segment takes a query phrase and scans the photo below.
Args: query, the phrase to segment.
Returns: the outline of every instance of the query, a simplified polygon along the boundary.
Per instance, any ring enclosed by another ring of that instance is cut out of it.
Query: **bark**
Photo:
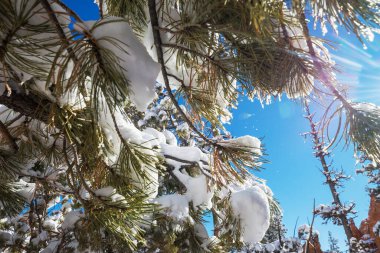
[[[2,121],[0,121],[0,153],[11,154],[13,154],[17,152],[18,151],[18,147],[15,141],[15,140],[8,130],[6,126],[4,125]]]
[[[41,98],[31,93],[28,94],[24,93],[18,93],[14,90],[11,95],[7,96],[5,93],[0,96],[0,103],[13,110],[16,112],[20,113],[25,116],[42,121],[42,122],[47,123],[49,120],[49,112],[52,104],[49,100]]]

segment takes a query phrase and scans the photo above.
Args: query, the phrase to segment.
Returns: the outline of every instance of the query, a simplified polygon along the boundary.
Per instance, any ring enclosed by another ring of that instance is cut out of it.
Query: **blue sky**
[[[282,101],[276,100],[263,108],[258,101],[251,102],[246,99],[242,99],[239,104],[239,108],[233,112],[234,118],[228,128],[232,135],[236,137],[248,134],[262,138],[266,149],[267,158],[270,162],[264,166],[265,170],[255,174],[265,179],[279,201],[284,212],[284,222],[291,236],[298,218],[298,225],[310,223],[312,216],[313,202],[314,198],[317,204],[330,204],[332,198],[327,186],[323,184],[324,178],[320,171],[321,167],[318,161],[312,154],[312,144],[309,139],[305,139],[301,134],[309,130],[309,126],[304,118],[304,114],[301,104],[296,101],[290,101],[283,96]],[[330,33],[324,38],[335,42],[336,50],[329,49],[333,55],[338,67],[342,72],[337,76],[342,83],[351,87],[349,95],[352,100],[369,102],[380,104],[380,51],[380,36],[376,37],[374,42],[367,44],[368,49],[364,50],[362,45],[352,34],[351,36],[341,30],[339,36]],[[344,149],[340,147],[333,152],[332,158],[336,169],[343,168],[347,174],[353,175],[352,179],[345,184],[345,188],[341,189],[343,202],[355,201],[357,213],[356,223],[367,217],[369,198],[365,190],[367,178],[361,175],[355,175],[355,163],[352,148]],[[92,0],[64,0],[67,4],[76,10],[84,20],[98,19],[98,11]],[[344,244],[345,237],[342,227],[338,227],[331,224],[323,225],[321,219],[316,219],[315,226],[319,231],[322,245],[326,250],[328,245],[327,237],[328,231],[331,231],[334,237],[338,238],[342,249],[346,248]],[[319,32],[315,30],[314,35],[320,36]]]
[[[234,111],[234,118],[228,128],[234,137],[248,134],[260,137],[264,137],[263,142],[266,148],[267,158],[270,162],[264,166],[266,170],[254,174],[265,179],[279,201],[284,213],[284,223],[289,231],[289,235],[293,235],[293,230],[297,220],[299,225],[311,223],[314,198],[317,204],[331,204],[332,197],[327,185],[322,184],[324,177],[320,171],[321,167],[319,161],[312,155],[312,144],[309,138],[305,139],[301,134],[309,131],[309,126],[304,117],[304,112],[300,101],[290,101],[283,96],[281,101],[276,100],[263,108],[258,101],[251,102],[246,99],[242,99],[237,110]],[[349,98],[354,101],[369,102],[380,105],[380,48],[379,44],[380,36],[376,37],[374,43],[366,42],[366,51],[363,46],[353,35],[349,35],[344,31],[340,31],[338,36],[332,33],[323,38],[334,42],[337,50],[329,49],[340,72],[337,76],[341,83],[349,87]],[[355,221],[358,226],[363,219],[367,217],[369,198],[366,190],[367,180],[366,176],[354,174],[356,167],[352,147],[345,149],[341,144],[334,151],[329,160],[333,162],[334,168],[343,169],[348,174],[352,176],[351,180],[345,183],[345,187],[340,189],[342,201],[347,203],[353,200],[356,204],[357,217]],[[328,231],[332,232],[333,236],[337,238],[342,249],[346,249],[343,228],[330,224],[322,224],[322,220],[318,218],[315,223],[315,227],[320,233],[321,244],[325,250],[328,246]],[[314,35],[321,36],[318,31],[314,31]],[[316,109],[317,113],[322,110]]]

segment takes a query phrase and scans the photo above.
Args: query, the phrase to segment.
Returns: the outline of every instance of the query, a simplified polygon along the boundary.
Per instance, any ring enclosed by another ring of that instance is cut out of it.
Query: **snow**
[[[100,189],[98,189],[94,191],[95,195],[102,197],[108,197],[116,193],[116,191],[113,187],[109,186],[105,187]]]
[[[19,181],[14,184],[14,185],[16,188],[16,193],[20,195],[22,197],[29,203],[31,202],[34,196],[35,190],[35,183],[28,183],[21,179]]]
[[[268,198],[264,191],[258,186],[254,186],[251,188],[238,191],[231,193],[231,205],[235,216],[240,219],[240,221],[242,232],[242,237],[244,242],[253,244],[261,241],[270,225],[270,212]]]
[[[65,231],[73,230],[75,228],[76,224],[80,219],[84,217],[84,214],[79,211],[75,210],[68,213],[64,216],[64,220],[61,226],[62,230]]]
[[[185,147],[164,144],[162,143],[161,145],[162,153],[169,156],[182,160],[190,162],[194,162],[203,161],[207,162],[208,158],[206,154],[201,151],[198,147],[189,147],[183,146]]]
[[[41,251],[41,253],[52,253],[56,252],[56,251],[59,246],[60,240],[54,240],[50,241],[46,248]]]
[[[189,127],[187,123],[184,122],[177,126],[176,130],[177,132],[180,131],[187,132],[189,131]]]
[[[189,139],[190,137],[190,130],[188,124],[184,122],[184,123],[179,124],[176,128],[176,131],[178,135],[179,136],[184,139]]]
[[[111,167],[116,165],[121,154],[121,147],[131,145],[132,153],[141,152],[149,157],[149,162],[138,164],[149,180],[140,180],[141,176],[132,167],[130,174],[133,184],[148,194],[148,203],[158,203],[165,214],[180,221],[193,221],[189,212],[190,207],[198,211],[212,208],[212,199],[216,191],[212,176],[212,159],[208,147],[198,148],[196,138],[191,139],[191,130],[188,124],[175,118],[174,128],[161,131],[148,127],[141,131],[148,120],[167,120],[173,110],[173,103],[167,97],[158,102],[157,108],[147,107],[155,99],[156,79],[161,80],[159,64],[155,62],[156,54],[151,36],[152,27],[146,27],[150,35],[143,38],[144,46],[139,40],[130,27],[122,18],[108,17],[102,20],[75,24],[75,29],[80,32],[86,31],[101,50],[102,57],[111,52],[116,56],[115,65],[119,65],[122,73],[129,82],[124,85],[130,90],[129,98],[139,111],[146,112],[140,128],[136,127],[131,118],[121,109],[125,104],[121,104],[119,108],[108,108],[104,94],[97,94],[97,102],[100,106],[97,119],[105,140],[97,148],[105,147],[106,143],[110,145],[110,149],[104,149],[100,155],[106,164]],[[269,225],[269,199],[273,194],[265,184],[256,184],[228,188],[233,214],[240,221],[242,232],[244,242],[252,243],[260,241]],[[44,219],[42,227],[47,230],[66,233],[81,224],[80,220],[84,217],[83,210],[78,210],[77,202],[59,198],[49,202],[47,206],[51,207],[58,203],[62,203],[62,209]],[[84,109],[86,97],[81,97],[75,87],[57,98],[46,88],[47,80],[37,80],[34,89],[42,93],[53,101],[56,99],[59,106],[69,105],[71,109]],[[174,175],[187,189],[180,194],[174,193],[157,197],[159,182],[159,171],[155,166],[163,160]],[[165,58],[168,71],[184,80],[186,85],[195,87],[199,84],[190,81],[198,79],[198,73],[193,74],[184,66],[177,66],[176,54],[165,50]],[[250,135],[217,142],[224,147],[237,148],[261,155],[261,141]],[[217,86],[213,92],[217,110],[222,115],[216,115],[224,124],[231,119],[229,96],[233,96],[221,86]],[[41,132],[44,136],[35,136],[44,146],[49,147],[56,144],[62,148],[62,142],[52,137],[61,133],[38,121],[32,120],[28,122],[30,129]],[[100,186],[103,188],[92,190],[96,197],[103,200],[115,202],[122,202],[127,200],[111,186]],[[61,241],[50,238],[46,231],[42,231],[36,238],[32,239],[32,243],[49,245],[41,252],[54,252]],[[47,168],[48,176],[32,171],[27,175],[46,177],[53,188],[60,184],[59,190],[68,188],[55,180],[66,168]],[[209,238],[203,224],[194,222],[194,232],[203,241],[202,247],[218,240],[216,237]],[[35,185],[21,180],[17,183],[22,186],[18,193],[30,202],[34,195]],[[64,15],[65,11],[52,3],[52,8],[61,12],[58,16],[59,21],[66,26],[72,21]],[[175,127],[176,134],[189,139],[189,146],[178,146],[176,135],[172,132]],[[91,201],[94,196],[83,187],[78,190],[82,199]],[[168,14],[172,20],[179,19],[179,11],[171,5]],[[40,23],[49,17],[44,13],[29,22]],[[163,33],[163,43],[171,43],[174,36]],[[70,76],[73,65],[71,61],[65,75]],[[236,87],[236,80],[230,80],[232,92]],[[172,85],[177,88],[180,83],[171,78]],[[73,240],[69,244],[76,248],[79,242]],[[11,125],[16,126],[24,121],[24,117]],[[24,81],[33,77],[20,71],[25,77]],[[30,136],[24,136],[21,141],[31,141]],[[180,105],[183,111],[187,113],[186,106]],[[28,225],[24,225],[21,229],[28,231]],[[88,77],[88,88],[93,85]],[[167,22],[160,18],[161,25]],[[185,170],[192,165],[191,172]],[[159,125],[158,129],[166,128]],[[205,49],[197,48],[201,52]],[[42,205],[43,201],[37,200]],[[175,30],[175,27],[167,27]],[[52,76],[56,76],[53,70]],[[166,108],[168,112],[161,110]]]
[[[378,222],[374,225],[373,229],[373,233],[377,236],[380,236],[380,221],[376,221]]]
[[[117,193],[115,189],[113,187],[109,186],[103,188],[95,190],[95,195],[104,199],[111,199],[112,202],[119,202],[126,203],[126,201],[125,197]]]
[[[194,226],[194,232],[197,237],[201,239],[202,243],[203,242],[209,239],[209,237],[206,229],[204,225],[205,224],[199,223],[195,223]]]
[[[194,207],[202,208],[203,207],[207,208],[211,208],[212,204],[211,200],[213,196],[213,189],[209,189],[205,175],[201,175],[192,177],[183,173],[178,170],[174,170],[173,172],[176,177],[185,185],[186,191],[185,195],[188,200],[188,202],[192,202]]]
[[[301,234],[309,233],[310,229],[310,226],[306,224],[304,224],[298,227],[298,233]]]
[[[247,135],[233,139],[219,141],[218,144],[225,147],[236,148],[242,149],[243,150],[254,153],[260,156],[262,155],[261,148],[261,142],[258,138],[248,135]]]
[[[186,81],[190,80],[189,72],[182,66],[177,66],[177,53],[170,50],[164,50],[164,59],[166,68],[169,73],[173,74],[182,79],[186,78]],[[150,56],[157,62],[157,55],[153,37],[153,30],[150,21],[148,20],[146,28],[143,35],[142,42],[147,50]],[[180,15],[173,5],[167,6],[161,6],[161,8],[165,8],[168,12],[167,13],[168,17],[173,20],[172,21],[180,19]],[[161,32],[161,39],[163,43],[174,43],[176,38],[172,34]],[[167,27],[165,28],[176,30],[176,28],[168,24],[167,19],[158,18],[160,27]],[[174,77],[169,77],[169,81],[172,86],[177,87],[181,85]],[[160,83],[164,83],[164,79],[160,70],[157,80]]]
[[[59,42],[60,38],[54,31],[54,26],[50,21],[48,14],[41,10],[45,9],[35,0],[26,1],[16,0],[14,4],[17,15],[24,15],[20,12],[27,13],[27,25],[24,26],[16,31],[16,35],[23,38],[19,41],[16,39],[13,40],[15,50],[21,57],[30,62],[23,65],[11,63],[12,67],[20,78],[22,84],[33,78],[33,83],[27,87],[34,90],[55,103],[56,99],[48,88],[52,81],[53,80],[46,80],[44,74],[34,77],[32,72],[41,71],[37,68],[50,70],[56,53],[61,49],[59,45],[55,45],[55,42]],[[68,27],[71,21],[65,10],[55,3],[49,3],[63,29],[64,33],[70,34]],[[33,53],[26,52],[27,50],[24,45],[33,43],[36,46]],[[40,30],[41,27],[46,29],[46,32],[36,32],[36,30]],[[58,67],[54,72],[53,77],[58,71]],[[17,43],[24,44],[21,46],[17,46]],[[61,58],[59,58],[57,62],[61,62]],[[33,69],[29,68],[32,64]]]
[[[177,146],[177,140],[174,134],[171,132],[167,130],[164,130],[163,133],[166,139],[166,143],[169,145]]]
[[[166,158],[166,162],[170,165],[174,167],[173,173],[178,180],[186,187],[186,192],[182,195],[169,195],[158,197],[158,202],[170,210],[167,214],[176,218],[183,217],[185,213],[188,213],[189,203],[191,203],[196,208],[204,209],[205,208],[211,208],[212,204],[211,200],[214,192],[212,188],[208,184],[206,176],[203,174],[192,176],[188,175],[185,171],[181,171],[180,169],[182,165],[187,165],[192,164],[195,166],[199,166],[201,170],[208,164],[208,156],[196,147],[186,147],[176,146],[175,136],[170,134],[171,133],[167,131],[163,133],[170,138],[169,139],[172,144],[166,144],[166,141],[160,143],[162,155]],[[180,201],[176,205],[174,201]]]
[[[111,198],[112,202],[121,202],[125,204],[126,204],[126,202],[125,197],[120,194],[116,193],[112,195]]]
[[[121,142],[120,137],[126,142],[132,144],[136,144],[135,148],[141,152],[151,157],[149,164],[141,164],[141,171],[145,172],[148,180],[142,180],[141,176],[138,171],[131,169],[132,177],[134,183],[138,188],[143,189],[148,192],[151,198],[153,198],[157,195],[158,187],[158,170],[154,166],[155,161],[157,161],[157,150],[160,146],[160,141],[164,141],[165,139],[164,135],[153,129],[148,129],[144,131],[140,131],[126,116],[121,113],[120,109],[117,109],[113,112],[116,125],[120,134],[116,131],[115,125],[108,107],[101,111],[105,112],[101,114],[100,113],[99,122],[107,138],[108,143],[112,146],[112,151],[107,151],[106,162],[111,166],[116,163],[119,157],[120,153]]]
[[[44,228],[52,231],[56,231],[57,223],[57,222],[52,219],[49,218],[47,219],[43,222],[43,226]]]
[[[108,17],[97,22],[93,21],[84,22],[85,27],[81,27],[82,23],[75,26],[77,30],[85,29],[90,31],[98,46],[114,54],[117,58],[116,60],[120,68],[130,85],[130,98],[138,110],[145,111],[148,105],[152,102],[156,95],[155,90],[155,82],[160,70],[160,65],[151,58],[143,45],[138,39],[129,25],[125,20],[115,17]]]
[[[79,192],[81,198],[85,200],[89,200],[90,198],[90,194],[86,189],[82,187]]]
[[[0,231],[0,240],[2,243],[11,244],[12,242],[12,234],[9,232],[4,231]]]
[[[143,133],[149,134],[153,136],[154,138],[158,140],[159,143],[164,143],[166,142],[166,138],[164,134],[153,128],[147,128],[143,130]]]
[[[189,217],[189,213],[188,200],[186,196],[175,193],[175,194],[161,196],[156,199],[156,202],[162,206],[165,210],[167,215],[176,218],[177,220],[181,220],[185,219]]]
[[[311,230],[310,232],[311,227],[309,225],[305,224],[304,224],[298,227],[298,237],[303,240],[305,240],[309,239]],[[312,231],[313,236],[319,236],[319,231],[314,229]]]
[[[349,203],[345,205],[341,206],[338,205],[334,203],[331,205],[327,205],[321,204],[315,208],[315,213],[321,215],[322,217],[327,216],[333,216],[337,217],[340,215],[350,213],[348,212],[354,213],[357,211],[351,210],[354,208],[355,204],[353,203]]]
[[[207,81],[202,78],[202,74],[208,70],[204,67],[208,64],[202,64],[204,57],[197,57],[197,62],[199,62],[199,68],[193,66],[191,67],[184,64],[179,64],[177,56],[177,50],[170,48],[164,48],[163,52],[163,56],[167,72],[176,77],[168,76],[169,84],[173,90],[177,89],[183,85],[190,87],[204,89],[204,87],[212,88],[215,84],[211,84]],[[187,8],[180,11],[172,1],[160,3],[160,7],[166,10],[162,17],[158,17],[159,26],[174,31],[174,33],[160,32],[162,43],[167,44],[179,44],[177,38],[175,31],[184,29],[176,25],[176,21],[180,20],[182,15],[194,15],[191,8]],[[226,94],[232,93],[237,96],[236,88],[236,80],[232,79],[231,78],[228,91],[227,92],[221,84],[216,87],[210,95],[215,98],[215,104],[213,105],[222,111],[220,118],[223,124],[230,121],[232,117],[232,113],[229,110],[232,105],[226,98],[230,96]],[[157,61],[157,55],[153,37],[152,28],[150,23],[148,20],[143,36],[142,41],[148,52],[153,59]],[[193,49],[204,55],[212,54],[214,52],[206,51],[204,47],[192,48]],[[164,79],[160,71],[156,82],[164,84]],[[201,85],[196,81],[201,79],[205,82]],[[215,41],[218,41],[217,35],[214,36]],[[187,48],[187,45],[179,45],[185,48]],[[178,79],[183,80],[183,82],[178,81]],[[211,48],[208,49],[212,51]]]

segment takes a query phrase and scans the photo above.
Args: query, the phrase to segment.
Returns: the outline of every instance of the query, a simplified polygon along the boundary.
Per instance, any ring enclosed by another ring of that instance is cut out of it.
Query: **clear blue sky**
[[[322,184],[324,178],[320,171],[320,165],[312,153],[312,145],[309,139],[305,140],[300,134],[309,131],[309,126],[303,117],[304,113],[301,104],[296,101],[290,101],[283,96],[282,102],[276,101],[263,108],[258,101],[250,102],[243,98],[239,104],[239,108],[233,112],[234,118],[228,128],[234,137],[248,134],[264,138],[263,142],[266,149],[267,159],[271,162],[265,165],[265,170],[255,174],[265,179],[279,201],[284,212],[284,222],[289,231],[289,235],[293,235],[293,229],[298,217],[298,225],[308,223],[312,217],[313,201],[315,197],[316,204],[330,204],[332,199],[327,186]],[[338,77],[345,84],[351,86],[350,99],[357,101],[365,101],[380,104],[380,42],[380,36],[376,37],[373,43],[367,43],[368,50],[364,50],[362,44],[352,35],[340,30],[340,35],[336,36],[331,32],[324,38],[336,42],[337,50],[330,50],[338,66],[342,72]],[[345,188],[341,189],[343,201],[355,201],[357,213],[356,223],[367,217],[369,198],[365,190],[367,178],[361,175],[355,175],[355,164],[352,149],[344,150],[340,148],[333,153],[334,166],[338,169],[342,168],[354,178],[345,184]],[[98,11],[92,0],[64,0],[67,4],[76,10],[84,20],[93,20],[98,18]],[[316,229],[320,231],[321,245],[327,250],[327,235],[330,230],[339,241],[342,249],[346,248],[344,244],[344,233],[342,227],[338,227],[331,224],[323,225],[321,219],[317,219],[315,223]],[[314,35],[321,36],[317,30]]]
[[[241,101],[238,109],[234,111],[234,118],[229,128],[233,136],[238,136],[248,134],[264,138],[263,142],[266,148],[267,158],[271,163],[265,165],[265,170],[255,174],[265,179],[279,201],[284,212],[284,222],[291,236],[297,219],[299,225],[311,222],[314,197],[317,205],[331,203],[332,198],[327,186],[323,184],[324,177],[320,171],[321,167],[319,161],[312,155],[312,143],[301,135],[309,130],[309,126],[304,118],[304,112],[299,101],[290,101],[283,96],[282,101],[275,101],[263,108],[258,101],[252,102],[245,99]],[[348,34],[344,31],[340,31],[339,36],[331,33],[324,38],[335,42],[336,50],[329,49],[340,71],[338,78],[343,84],[350,87],[349,98],[354,101],[363,101],[370,102],[380,105],[380,36],[376,37],[374,43],[366,42],[367,50],[363,50],[363,45],[352,35]],[[345,184],[345,188],[341,189],[341,197],[344,202],[355,201],[357,213],[356,224],[359,226],[361,220],[367,217],[369,198],[366,191],[367,179],[364,175],[355,175],[355,162],[351,146],[348,150],[338,147],[333,153],[331,158],[336,169],[343,168],[347,174],[352,175],[352,179]],[[338,238],[341,249],[346,249],[343,228],[328,224],[322,224],[322,220],[318,218],[315,223],[315,227],[320,233],[321,244],[325,250],[328,246],[328,231],[331,231],[334,237]],[[321,36],[319,32],[315,30],[314,35]]]

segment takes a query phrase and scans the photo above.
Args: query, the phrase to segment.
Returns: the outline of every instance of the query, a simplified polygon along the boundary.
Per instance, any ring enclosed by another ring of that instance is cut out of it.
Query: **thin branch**
[[[299,218],[299,215],[296,220],[295,225],[293,231],[293,237],[295,237],[297,226]]]
[[[101,18],[102,20],[104,16],[103,3],[104,1],[103,0],[99,0],[99,14]]]
[[[47,12],[52,23],[55,25],[57,33],[61,40],[65,48],[69,54],[69,57],[71,57],[75,63],[76,62],[78,61],[75,54],[73,50],[70,46],[70,44],[58,20],[48,1],[49,0],[41,0],[41,3]]]
[[[284,19],[283,6],[282,8],[279,9],[280,18],[280,22],[282,33],[284,37],[285,41],[289,47],[290,49],[294,49],[291,41],[285,24]],[[285,3],[283,3],[283,5],[284,7]]]
[[[10,126],[18,120],[24,116],[25,115],[19,114],[17,116],[10,120],[5,123],[7,124],[3,124],[7,127],[8,127]]]
[[[283,243],[281,234],[281,230],[282,226],[280,222],[278,222],[277,227],[278,237],[280,248],[284,247],[283,246]]]
[[[195,162],[182,159],[169,155],[166,155],[165,153],[164,157],[168,159],[173,160],[177,162],[183,163],[191,165],[196,165],[199,163]],[[209,165],[206,161],[202,161],[202,159],[200,162],[205,165]]]
[[[83,23],[83,21],[78,14],[77,14],[70,8],[65,4],[63,3],[59,0],[54,0],[52,1],[59,5],[71,16],[75,19],[76,19],[77,22]]]
[[[305,36],[306,43],[313,61],[313,63],[318,73],[319,73],[321,82],[331,91],[336,98],[340,100],[347,110],[354,110],[352,106],[349,103],[334,86],[323,67],[316,54],[310,34],[306,21],[307,20],[303,9],[301,6],[296,6],[296,8],[299,18],[300,23],[302,27],[304,38]]]
[[[168,43],[162,43],[161,46],[163,47],[167,47],[171,48],[180,49],[190,53],[192,53],[207,60],[209,62],[215,65],[221,69],[221,70],[227,74],[229,74],[229,72],[218,62],[212,57],[196,50],[191,49],[181,45]]]
[[[326,178],[326,182],[328,185],[334,201],[334,203],[340,207],[343,207],[342,203],[340,199],[339,194],[336,188],[336,183],[328,176],[330,172],[330,166],[327,162],[325,157],[327,153],[326,152],[323,147],[323,143],[320,142],[320,139],[318,134],[318,130],[316,129],[316,125],[313,120],[313,116],[310,112],[310,108],[309,107],[308,102],[305,102],[306,118],[309,122],[311,130],[310,133],[313,139],[314,147],[315,151],[315,155],[319,160],[321,164],[323,169],[323,173]],[[352,236],[352,232],[349,226],[348,220],[345,214],[340,214],[339,219],[341,220],[348,242]]]
[[[17,93],[17,91],[13,91],[10,97],[4,94],[0,96],[0,103],[15,111],[24,115],[32,118],[37,119],[47,124],[49,120],[49,108],[53,105],[50,101],[39,97],[31,93],[27,95],[24,93]]]
[[[310,225],[309,231],[309,235],[307,240],[306,242],[306,246],[305,253],[308,253],[309,252],[309,248],[310,240],[313,235],[313,227],[315,219],[316,214],[315,213],[315,200],[314,198],[313,205],[313,214],[312,221]]]
[[[164,79],[165,87],[167,90],[170,98],[172,102],[183,118],[192,130],[196,133],[205,141],[213,146],[218,145],[209,139],[195,127],[193,123],[187,116],[181,108],[178,102],[173,93],[169,83],[168,74],[166,69],[165,64],[162,48],[162,42],[159,29],[158,30],[159,24],[156,8],[156,0],[149,0],[148,3],[150,18],[153,29],[154,44],[156,48],[158,61],[161,65],[161,71]]]

